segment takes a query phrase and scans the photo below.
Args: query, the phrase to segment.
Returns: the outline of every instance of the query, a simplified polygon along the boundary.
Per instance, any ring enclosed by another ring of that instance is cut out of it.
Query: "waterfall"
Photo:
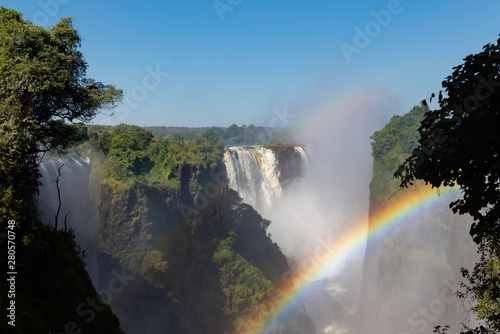
[[[246,146],[236,146],[228,147],[224,154],[224,162],[226,166],[227,174],[230,188],[238,192],[244,202],[251,205],[258,211],[262,213],[270,209],[275,202],[282,197],[283,188],[290,180],[301,176],[302,170],[308,163],[308,157],[303,147],[299,146],[291,146],[280,149],[278,154],[272,149],[273,145],[268,147],[255,145],[248,145]]]
[[[59,159],[48,160],[41,163],[39,168],[42,175],[41,182],[40,192],[35,201],[38,209],[41,215],[40,219],[44,224],[54,227],[54,219],[59,203],[57,193],[56,180],[59,166],[64,165],[61,169],[61,174],[59,182],[59,187],[61,194],[61,208],[58,220],[58,229],[64,228],[64,219],[67,213],[67,226],[75,231],[76,241],[87,253],[87,269],[95,287],[97,282],[97,265],[96,256],[99,222],[98,206],[99,194],[97,193],[92,196],[90,189],[90,177],[91,167],[90,158],[85,159],[64,157]]]
[[[299,146],[295,146],[294,149],[296,151],[300,154],[302,161],[302,162],[304,165],[308,165],[309,163],[309,159],[304,148],[305,147]]]

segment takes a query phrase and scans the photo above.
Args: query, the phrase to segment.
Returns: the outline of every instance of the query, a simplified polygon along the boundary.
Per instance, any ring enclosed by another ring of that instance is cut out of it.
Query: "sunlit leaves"
[[[1,179],[0,188],[1,220],[13,219],[18,216],[28,219],[29,213],[34,214],[32,199],[37,191],[39,174],[37,168],[42,153],[62,149],[72,144],[78,136],[77,128],[68,125],[67,122],[91,120],[102,108],[112,108],[121,98],[123,92],[110,85],[106,85],[86,77],[87,64],[79,50],[81,38],[71,18],[63,18],[53,27],[46,29],[23,19],[22,15],[16,11],[0,7],[0,165]]]

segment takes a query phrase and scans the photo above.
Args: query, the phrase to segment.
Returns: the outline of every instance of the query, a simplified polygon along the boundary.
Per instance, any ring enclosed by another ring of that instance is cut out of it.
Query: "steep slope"
[[[361,293],[357,314],[354,318],[353,328],[362,333],[414,333],[431,332],[435,325],[455,324],[451,332],[458,332],[456,326],[463,315],[460,301],[453,296],[461,279],[459,271],[461,267],[469,267],[474,263],[475,247],[467,232],[471,221],[467,216],[454,216],[448,206],[450,199],[436,197],[435,202],[439,204],[412,220],[388,232],[378,240],[368,243],[364,262]],[[393,174],[398,165],[407,157],[415,146],[418,138],[417,130],[426,108],[416,107],[404,116],[394,116],[386,126],[372,136],[373,141],[374,172],[370,188],[370,217],[379,211],[388,207],[403,194],[398,191],[398,180],[393,179]],[[422,183],[413,187],[425,187]]]
[[[1,333],[65,333],[69,332],[96,333],[123,333],[120,329],[118,318],[112,313],[110,307],[103,301],[94,288],[84,266],[82,254],[75,242],[71,233],[56,231],[35,221],[34,228],[29,238],[22,240],[16,240],[16,266],[17,272],[15,284],[15,294],[16,316],[15,327],[9,326],[6,321],[2,321]],[[7,292],[10,288],[6,280],[1,280],[0,289]],[[8,267],[4,255],[0,261],[4,268]],[[2,295],[2,306],[6,305],[7,293]]]
[[[111,137],[106,141],[102,140],[106,135],[104,130],[93,138],[93,143],[102,143],[106,158],[103,164],[94,166],[93,173],[102,174],[99,213],[101,222],[98,240],[99,281],[104,285],[111,279],[113,272],[125,273],[128,278],[126,287],[112,297],[111,304],[127,333],[214,333],[237,332],[242,325],[240,320],[254,313],[267,312],[261,305],[271,296],[277,283],[288,268],[286,258],[265,232],[268,222],[249,206],[242,203],[237,194],[228,187],[225,167],[221,158],[222,152],[218,143],[202,140],[184,143],[152,140],[144,131],[131,127],[106,130]],[[315,333],[308,317],[299,312],[283,333]]]

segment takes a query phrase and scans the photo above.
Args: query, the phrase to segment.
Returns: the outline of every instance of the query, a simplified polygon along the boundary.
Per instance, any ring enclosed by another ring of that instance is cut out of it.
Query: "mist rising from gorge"
[[[370,138],[374,131],[379,130],[397,110],[398,102],[384,90],[379,88],[372,88],[347,97],[314,104],[300,106],[304,111],[301,115],[297,109],[294,139],[297,143],[305,144],[309,157],[309,165],[305,177],[283,194],[282,199],[263,215],[272,221],[269,231],[288,257],[298,262],[307,259],[318,245],[320,240],[334,240],[339,236],[335,233],[342,228],[366,218],[368,213],[369,185],[372,174],[372,162]],[[330,274],[334,274],[342,269],[340,265]],[[364,249],[360,249],[358,256],[363,256]]]
[[[74,230],[76,241],[86,253],[86,268],[95,287],[97,287],[98,275],[96,256],[99,225],[99,217],[98,208],[100,187],[91,187],[91,165],[90,158],[85,159],[66,156],[59,159],[49,159],[41,163],[40,170],[42,175],[40,193],[36,200],[41,220],[45,225],[54,226],[56,214],[60,203],[60,212],[58,218],[58,229],[64,229],[64,221],[67,216],[67,228]],[[60,167],[59,188],[61,199],[59,203],[56,181]]]
[[[290,110],[296,117],[294,141],[298,146],[241,146],[226,148],[223,158],[228,178],[240,182],[239,196],[253,198],[251,204],[271,223],[268,231],[287,257],[292,270],[307,269],[307,264],[318,260],[315,255],[335,247],[335,240],[343,240],[342,231],[367,220],[371,194],[369,188],[373,172],[373,161],[370,135],[384,127],[391,116],[397,113],[398,102],[382,89],[370,89],[320,106],[318,102],[309,109],[302,104],[300,108],[316,111],[301,115],[297,109]],[[352,328],[346,319],[356,318],[358,322],[379,328],[372,333],[388,333],[386,326],[395,322],[369,317],[373,310],[386,310],[401,320],[397,324],[403,329],[409,326],[408,319],[422,323],[419,314],[412,318],[414,311],[438,305],[431,299],[443,289],[442,282],[456,282],[457,269],[465,263],[458,250],[464,248],[464,235],[469,242],[466,229],[447,231],[453,220],[445,199],[440,209],[397,228],[375,241],[366,256],[363,243],[342,262],[328,263],[328,258],[323,258],[319,265],[328,264],[329,271],[312,277],[306,293],[300,296],[309,316],[322,333],[343,333]],[[53,216],[57,208],[57,191],[54,180],[57,175],[57,167],[63,164],[61,182],[62,204],[58,228],[63,227],[64,215],[70,211],[68,220],[76,231],[77,241],[89,251],[90,259],[88,269],[92,278],[98,276],[92,263],[97,247],[100,208],[97,204],[100,196],[98,187],[92,193],[89,160],[66,158],[48,161],[41,166],[43,176],[39,207],[45,214],[43,221],[48,225],[53,225]],[[162,324],[150,320],[148,315],[142,315],[142,322],[134,322],[129,312],[119,313],[121,307],[129,304],[129,294],[121,294],[114,305],[116,312],[133,332],[141,332],[145,323],[154,324],[154,332],[161,332],[162,328],[169,325],[167,320]],[[172,222],[172,207],[160,209],[163,195],[154,197],[161,200],[148,202],[147,207],[157,226]],[[442,320],[454,319],[447,314],[454,312],[455,304],[450,303],[434,318]],[[118,220],[123,218],[123,224],[130,224],[133,216],[113,217]],[[165,307],[148,301],[144,304],[159,310]],[[115,244],[108,253],[112,254],[123,240],[115,239]],[[298,166],[305,167],[303,177],[297,179]],[[368,313],[358,312],[358,296],[364,308]],[[114,211],[121,214],[127,205],[123,204]],[[190,278],[202,285],[198,274]],[[301,144],[306,146],[307,158],[303,156]],[[372,328],[367,330],[355,328],[358,333],[368,333]],[[267,188],[260,183],[263,179],[270,181]],[[414,132],[397,130],[404,136]],[[243,239],[249,236],[244,232],[238,233]],[[113,196],[105,196],[110,204]],[[100,224],[110,224],[105,218]],[[281,275],[276,280],[279,289]],[[189,265],[181,268],[191,271]],[[386,313],[377,318],[385,319]],[[113,232],[107,237],[119,235]],[[132,240],[140,240],[136,234]],[[391,291],[395,286],[398,293]]]

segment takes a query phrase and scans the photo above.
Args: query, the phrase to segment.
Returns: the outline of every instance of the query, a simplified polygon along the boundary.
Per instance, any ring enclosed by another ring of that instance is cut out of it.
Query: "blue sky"
[[[76,26],[84,40],[81,50],[89,66],[88,75],[107,84],[113,84],[123,89],[128,101],[118,108],[114,117],[100,117],[96,122],[103,124],[123,123],[142,125],[191,126],[227,126],[231,124],[251,124],[268,126],[275,110],[287,109],[299,114],[314,113],[316,106],[349,94],[355,94],[374,87],[385,90],[396,101],[398,114],[402,114],[440,88],[440,83],[466,55],[479,52],[484,44],[496,41],[500,32],[500,1],[434,0],[394,0],[388,1],[308,0],[269,1],[257,0],[193,0],[189,1],[89,0],[10,0],[0,2],[3,6],[19,10],[29,19],[47,27],[56,23],[60,17],[71,16],[76,19]],[[356,47],[356,52],[346,57],[340,45]],[[156,81],[148,73],[160,71]],[[372,13],[378,13],[382,18],[377,21]]]

